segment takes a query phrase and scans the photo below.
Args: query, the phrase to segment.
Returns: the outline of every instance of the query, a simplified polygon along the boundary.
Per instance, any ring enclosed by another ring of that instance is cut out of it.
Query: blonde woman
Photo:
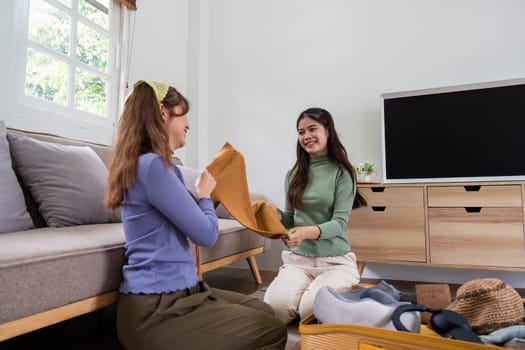
[[[212,246],[218,238],[218,221],[210,195],[216,184],[215,179],[204,169],[196,183],[197,203],[186,189],[180,170],[170,160],[171,151],[184,146],[190,126],[187,115],[189,108],[188,100],[174,88],[161,82],[138,81],[126,102],[120,121],[110,170],[106,200],[107,208],[122,208],[122,218],[126,239],[126,257],[117,308],[117,331],[121,344],[129,350],[200,349],[284,349],[287,336],[285,325],[275,318],[271,308],[261,300],[237,293],[211,288],[197,277],[194,258],[190,249],[190,242],[204,246]]]

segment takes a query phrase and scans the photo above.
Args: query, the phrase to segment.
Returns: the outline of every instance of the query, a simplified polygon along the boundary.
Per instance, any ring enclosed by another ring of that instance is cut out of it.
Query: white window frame
[[[121,64],[119,55],[121,50],[124,29],[122,25],[124,12],[119,3],[114,0],[110,1],[110,29],[97,28],[109,34],[108,63],[107,72],[103,73],[72,59],[65,60],[58,54],[49,49],[34,43],[28,39],[28,28],[30,0],[16,0],[14,5],[13,20],[12,62],[13,69],[8,73],[13,75],[7,79],[12,82],[11,87],[7,92],[8,126],[23,129],[57,134],[62,136],[105,144],[112,143],[119,111],[119,99],[121,95]],[[106,117],[96,115],[74,108],[72,99],[74,90],[74,74],[70,74],[68,85],[68,102],[66,106],[61,105],[25,94],[25,82],[27,49],[37,47],[39,51],[64,61],[69,64],[73,61],[73,72],[77,66],[86,71],[95,73],[100,76],[107,77],[106,95],[107,101]],[[73,21],[84,22],[82,18],[70,11],[66,11]],[[68,8],[55,0],[45,0],[49,3],[63,10]],[[75,4],[79,0],[71,0]],[[76,29],[71,35],[76,34]]]

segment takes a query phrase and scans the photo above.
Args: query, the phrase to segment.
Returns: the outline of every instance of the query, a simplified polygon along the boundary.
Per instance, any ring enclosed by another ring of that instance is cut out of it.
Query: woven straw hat
[[[522,300],[518,292],[506,283],[498,279],[492,278],[486,278],[469,281],[460,286],[456,294],[456,299],[446,309],[457,312],[463,316],[469,323],[474,331],[478,334],[487,334],[499,329],[514,325],[521,324],[525,321],[525,311]]]

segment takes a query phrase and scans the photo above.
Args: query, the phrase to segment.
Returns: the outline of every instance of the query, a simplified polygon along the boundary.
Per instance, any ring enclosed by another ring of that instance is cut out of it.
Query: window
[[[117,55],[120,44],[121,23],[120,12],[120,5],[112,0],[24,0],[16,3],[19,8],[15,12],[15,33],[23,44],[13,44],[17,59],[20,63],[13,79],[17,82],[16,97],[18,108],[24,110],[24,116],[39,114],[40,118],[47,118],[49,122],[57,125],[57,129],[62,130],[69,125],[81,130],[85,135],[77,135],[66,132],[66,136],[87,139],[110,144],[117,115],[120,72]],[[98,134],[102,132],[104,137],[90,137],[89,133]]]

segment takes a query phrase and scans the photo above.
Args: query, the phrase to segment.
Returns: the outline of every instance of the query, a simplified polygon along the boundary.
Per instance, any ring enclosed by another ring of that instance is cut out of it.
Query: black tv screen
[[[525,79],[511,80],[386,94],[382,94],[383,144],[383,182],[425,182],[525,180]]]

